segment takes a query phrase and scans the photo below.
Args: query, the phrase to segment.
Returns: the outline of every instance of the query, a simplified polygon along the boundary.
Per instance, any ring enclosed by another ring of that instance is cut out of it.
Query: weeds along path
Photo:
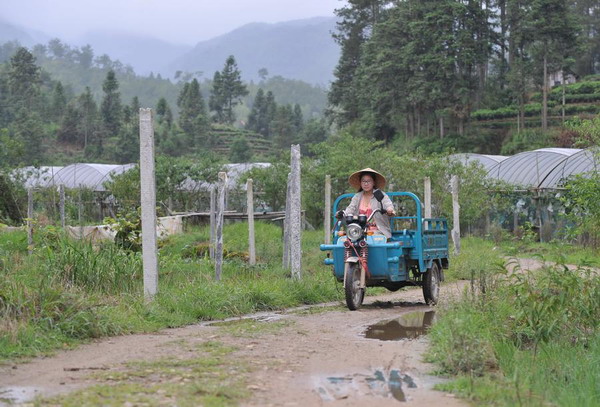
[[[59,395],[59,399],[42,401],[41,405],[69,405],[70,400],[79,405],[198,405],[206,395],[244,406],[319,406],[362,406],[366,405],[397,406],[400,400],[405,400],[407,405],[465,406],[465,402],[431,388],[443,378],[430,375],[433,366],[422,362],[428,339],[424,337],[409,340],[387,341],[365,338],[364,332],[372,324],[396,319],[408,313],[432,311],[423,303],[421,289],[415,289],[366,298],[364,306],[359,311],[349,312],[343,304],[330,304],[255,316],[251,319],[196,325],[151,334],[116,337],[98,341],[45,358],[39,358],[25,364],[0,367],[0,401],[29,402],[33,394],[46,398]],[[467,282],[444,284],[441,296],[449,298],[462,292]],[[415,329],[420,322],[416,317]]]

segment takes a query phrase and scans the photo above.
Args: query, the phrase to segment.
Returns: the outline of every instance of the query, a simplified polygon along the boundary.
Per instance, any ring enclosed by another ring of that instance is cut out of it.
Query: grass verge
[[[289,271],[281,267],[281,229],[271,224],[256,222],[256,233],[258,264],[251,266],[245,261],[247,244],[247,225],[243,223],[227,225],[223,234],[226,252],[221,281],[215,281],[213,263],[205,252],[208,229],[200,229],[181,235],[173,236],[161,244],[159,252],[159,293],[150,305],[143,300],[141,254],[124,251],[110,242],[96,246],[89,243],[69,240],[53,228],[37,234],[33,255],[27,256],[26,236],[22,232],[0,234],[0,362],[44,354],[60,348],[68,347],[91,338],[128,333],[145,332],[261,311],[279,309],[306,304],[312,304],[342,299],[342,293],[331,274],[330,268],[321,264],[324,256],[318,249],[323,233],[307,231],[303,233],[303,275],[300,281],[291,280]]]
[[[470,290],[454,303],[438,312],[438,321],[430,330],[431,347],[428,359],[438,364],[440,372],[453,375],[454,381],[440,386],[443,390],[451,391],[480,405],[513,406],[538,406],[547,405],[570,406],[600,406],[600,391],[596,382],[600,371],[600,340],[598,336],[600,321],[600,283],[594,271],[582,268],[571,270],[559,264],[534,271],[520,270],[510,274],[496,267],[490,266],[474,280]]]

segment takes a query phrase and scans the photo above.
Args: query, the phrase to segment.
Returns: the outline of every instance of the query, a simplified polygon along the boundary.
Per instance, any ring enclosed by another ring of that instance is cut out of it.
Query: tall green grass
[[[546,267],[537,271],[517,270],[513,274],[491,268],[486,274],[487,284],[476,283],[460,300],[438,313],[440,317],[430,332],[432,347],[428,358],[439,365],[441,371],[455,375],[457,379],[450,384],[441,386],[446,390],[455,392],[480,404],[510,406],[518,405],[529,406],[553,405],[566,406],[600,406],[600,389],[597,383],[600,371],[600,341],[598,337],[600,322],[600,281],[594,271],[581,268],[572,271],[561,265]]]
[[[258,264],[250,266],[246,261],[248,240],[247,224],[241,223],[226,225],[224,232],[224,243],[227,254],[223,266],[222,281],[214,281],[214,263],[199,248],[206,247],[209,231],[205,228],[172,237],[161,243],[159,251],[159,292],[154,301],[148,304],[144,301],[140,254],[126,251],[109,242],[96,245],[86,242],[70,240],[53,228],[37,234],[33,255],[27,256],[26,236],[22,232],[0,234],[0,360],[43,353],[90,338],[116,334],[147,331],[255,312],[341,299],[341,293],[332,276],[330,268],[322,265],[323,255],[318,249],[322,232],[303,232],[303,275],[300,281],[291,279],[290,272],[282,267],[282,247],[281,228],[268,223],[256,222],[256,235]]]

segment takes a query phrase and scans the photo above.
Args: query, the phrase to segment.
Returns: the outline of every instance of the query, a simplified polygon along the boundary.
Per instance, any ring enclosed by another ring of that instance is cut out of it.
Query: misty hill
[[[94,31],[86,34],[80,41],[81,44],[91,44],[98,55],[105,54],[109,55],[113,59],[117,59],[126,64],[131,65],[138,74],[147,75],[152,72],[161,74],[172,77],[174,73],[168,69],[168,64],[175,59],[189,51],[193,47],[186,45],[174,44],[154,38],[125,33],[121,33],[112,31]]]
[[[36,42],[32,35],[27,32],[24,28],[21,28],[1,20],[0,21],[0,43],[12,41],[17,41],[23,45],[32,45]]]
[[[286,78],[302,80],[314,84],[327,85],[333,78],[333,70],[339,59],[339,48],[330,35],[335,28],[336,17],[319,17],[273,24],[261,23],[251,23],[218,37],[198,43],[192,50],[171,64],[171,71],[182,70],[188,72],[202,71],[205,78],[211,79],[216,70],[221,70],[228,55],[234,55],[245,80],[258,80],[258,70],[265,67],[271,76],[278,75]]]

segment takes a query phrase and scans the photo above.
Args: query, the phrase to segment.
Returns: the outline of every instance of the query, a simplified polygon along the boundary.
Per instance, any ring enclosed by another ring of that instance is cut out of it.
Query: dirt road
[[[421,289],[412,289],[391,294],[366,298],[364,307],[351,313],[341,304],[330,304],[324,307],[312,307],[277,313],[257,315],[244,329],[237,329],[238,322],[232,321],[225,324],[203,324],[167,330],[154,334],[125,336],[106,339],[82,346],[75,350],[60,352],[52,357],[36,359],[27,364],[0,367],[0,398],[8,404],[30,403],[34,395],[45,397],[70,392],[107,381],[105,376],[123,371],[128,362],[183,358],[190,354],[194,343],[217,342],[235,349],[228,357],[237,364],[246,366],[243,385],[247,394],[240,403],[244,406],[389,406],[407,405],[464,406],[468,404],[449,395],[432,389],[442,378],[430,375],[433,366],[423,362],[423,354],[427,347],[427,339],[423,335],[415,339],[385,340],[366,338],[365,332],[381,337],[389,334],[413,337],[421,332],[423,323],[430,323],[433,309],[423,303]],[[441,297],[449,297],[461,291],[465,282],[443,285]],[[179,405],[172,401],[157,405]],[[148,376],[145,380],[152,384],[153,376]],[[368,328],[382,321],[381,326]],[[105,379],[98,379],[100,371]]]

